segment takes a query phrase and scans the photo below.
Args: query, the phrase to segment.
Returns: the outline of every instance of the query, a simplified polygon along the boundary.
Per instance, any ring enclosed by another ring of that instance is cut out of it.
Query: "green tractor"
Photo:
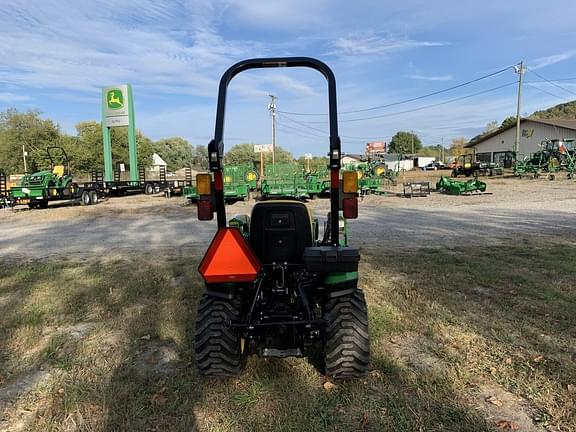
[[[540,150],[532,154],[517,161],[514,166],[514,175],[520,178],[528,174],[532,174],[534,178],[538,178],[543,174],[547,174],[549,180],[554,180],[556,174],[562,170],[566,170],[568,174],[568,178],[573,178],[576,168],[576,155],[575,140],[569,139],[558,140],[558,139],[551,140],[547,139],[542,142]]]
[[[197,311],[195,342],[196,364],[201,375],[211,377],[224,377],[240,374],[247,356],[255,354],[264,357],[302,357],[321,351],[323,359],[323,371],[334,378],[353,378],[365,376],[368,371],[370,353],[367,308],[364,295],[358,284],[359,251],[347,244],[346,219],[356,218],[358,209],[358,182],[355,173],[340,172],[341,145],[338,133],[335,77],[330,68],[316,59],[298,57],[244,60],[230,67],[220,81],[214,139],[208,144],[210,173],[197,175],[198,215],[199,220],[211,220],[216,212],[218,229],[199,267],[205,286]],[[319,235],[319,221],[313,218],[307,206],[297,198],[270,199],[256,203],[251,214],[234,217],[229,223],[226,218],[222,160],[224,151],[223,137],[226,95],[229,82],[240,72],[251,68],[306,67],[319,71],[328,81],[330,140],[330,210],[321,239]]]
[[[101,184],[97,183],[75,184],[73,180],[67,155],[63,147],[48,147],[46,151],[51,168],[24,175],[17,185],[10,187],[11,205],[28,205],[30,209],[39,208],[43,209],[48,207],[49,202],[56,201],[69,201],[73,202],[80,201],[82,205],[98,204],[103,194]],[[59,152],[60,156],[56,158],[55,151]]]

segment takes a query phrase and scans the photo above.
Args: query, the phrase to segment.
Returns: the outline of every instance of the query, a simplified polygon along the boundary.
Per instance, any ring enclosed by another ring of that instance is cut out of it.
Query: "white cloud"
[[[568,60],[576,56],[576,50],[572,50],[553,55],[538,58],[531,61],[527,63],[529,68],[535,70],[539,69],[558,63]]]
[[[425,47],[439,47],[449,45],[445,42],[423,41],[410,39],[406,37],[399,37],[395,35],[381,36],[372,32],[364,32],[362,33],[351,34],[346,37],[337,38],[332,44],[333,49],[329,54],[345,57],[362,56],[385,56],[393,53],[410,49]]]
[[[408,78],[417,80],[434,81],[449,81],[453,80],[453,76],[449,74],[436,76],[429,76],[414,74],[406,76],[408,77]]]
[[[28,101],[32,99],[30,96],[17,94],[8,92],[0,92],[0,101],[3,102],[10,103],[23,102]]]
[[[97,6],[81,2],[75,10],[61,3],[47,5],[41,2],[12,7],[0,14],[0,26],[6,31],[0,32],[0,80],[9,85],[75,91],[92,92],[106,84],[129,82],[147,91],[202,96],[212,96],[216,91],[218,74],[237,59],[261,54],[264,50],[262,43],[248,40],[225,41],[211,26],[216,12],[210,7],[198,8],[193,12],[179,11],[177,6],[157,6],[153,0],[133,1],[133,10],[125,3],[116,8],[116,2],[102,1]],[[189,26],[184,25],[181,20],[188,20]],[[194,2],[202,6],[205,2]],[[133,15],[127,15],[130,9]]]

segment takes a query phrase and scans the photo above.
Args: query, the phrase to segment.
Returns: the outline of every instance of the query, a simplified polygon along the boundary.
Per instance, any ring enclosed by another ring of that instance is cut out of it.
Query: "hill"
[[[529,118],[542,119],[549,119],[553,118],[555,119],[576,120],[576,101],[571,101],[573,102],[563,103],[555,106],[545,110],[539,111],[534,112]]]

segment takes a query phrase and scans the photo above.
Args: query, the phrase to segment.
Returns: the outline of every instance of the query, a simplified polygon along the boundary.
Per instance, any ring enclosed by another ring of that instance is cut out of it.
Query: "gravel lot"
[[[517,239],[539,236],[548,241],[574,241],[576,237],[576,183],[565,180],[550,182],[546,180],[490,178],[488,182],[488,194],[455,197],[434,193],[427,197],[409,199],[396,196],[367,196],[361,203],[359,220],[349,222],[351,243],[364,249],[438,247],[448,247],[464,243],[491,246],[513,238]],[[186,205],[184,198],[166,199],[160,196],[133,196],[122,198],[112,198],[94,207],[67,206],[51,207],[46,210],[0,210],[0,257],[23,258],[59,257],[69,259],[81,259],[89,257],[109,258],[129,253],[151,252],[172,255],[197,251],[200,255],[214,234],[215,222],[197,222],[195,207]],[[324,217],[329,207],[328,200],[318,199],[309,203],[319,217]],[[249,212],[251,203],[237,203],[227,207],[227,216]]]

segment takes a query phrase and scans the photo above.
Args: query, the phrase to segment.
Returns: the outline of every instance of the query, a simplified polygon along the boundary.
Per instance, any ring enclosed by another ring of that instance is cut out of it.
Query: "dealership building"
[[[518,148],[519,160],[525,155],[533,153],[539,150],[542,142],[548,139],[576,139],[576,120],[546,119],[530,119],[526,118],[520,120],[520,140]],[[477,160],[487,162],[497,162],[506,167],[512,166],[514,144],[516,137],[516,124],[514,124],[503,128],[500,128],[476,139],[473,139],[464,147],[473,149]]]

